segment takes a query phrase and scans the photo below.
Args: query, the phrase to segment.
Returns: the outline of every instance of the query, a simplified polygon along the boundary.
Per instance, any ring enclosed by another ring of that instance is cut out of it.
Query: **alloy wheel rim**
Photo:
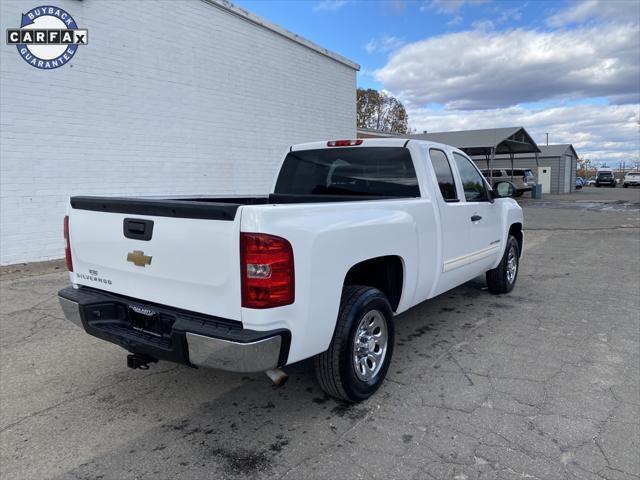
[[[353,353],[353,365],[356,375],[361,381],[368,382],[377,376],[381,369],[387,352],[388,340],[388,331],[385,319],[382,313],[377,310],[372,310],[364,314],[358,325],[354,338]]]
[[[509,250],[506,269],[507,280],[509,284],[514,283],[517,272],[518,266],[518,260],[516,250],[514,246],[512,245]]]

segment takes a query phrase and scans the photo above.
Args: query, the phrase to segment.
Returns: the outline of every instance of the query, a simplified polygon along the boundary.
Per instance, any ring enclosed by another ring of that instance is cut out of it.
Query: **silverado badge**
[[[128,253],[127,257],[127,261],[132,263],[137,266],[144,267],[151,264],[152,256],[146,256],[143,251],[134,250],[133,252]]]

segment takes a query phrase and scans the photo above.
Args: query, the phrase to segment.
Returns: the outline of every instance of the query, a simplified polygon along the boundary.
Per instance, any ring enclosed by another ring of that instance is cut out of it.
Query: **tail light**
[[[69,271],[73,273],[73,265],[71,255],[70,239],[69,230],[69,217],[65,215],[64,220],[64,231],[65,251],[65,255],[66,265]]]
[[[363,141],[362,139],[354,139],[350,140],[340,140],[328,141],[327,144],[328,147],[336,147],[355,146],[360,145],[364,142]]]
[[[294,269],[293,252],[290,244],[286,239],[270,235],[254,233],[241,233],[240,240],[242,296],[242,306],[248,308],[264,309],[292,304],[294,300]]]

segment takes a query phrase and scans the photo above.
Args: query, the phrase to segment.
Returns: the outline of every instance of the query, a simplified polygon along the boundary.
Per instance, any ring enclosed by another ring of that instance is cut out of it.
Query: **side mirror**
[[[513,197],[516,193],[516,189],[512,182],[506,181],[501,181],[494,184],[493,190],[493,194],[494,198],[500,198]]]

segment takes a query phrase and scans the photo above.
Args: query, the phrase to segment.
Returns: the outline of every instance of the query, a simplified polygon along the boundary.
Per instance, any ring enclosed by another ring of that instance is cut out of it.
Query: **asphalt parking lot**
[[[126,369],[124,350],[91,337],[62,318],[55,293],[69,281],[59,262],[2,269],[0,325],[1,479],[234,479],[238,478],[497,479],[640,479],[640,189],[585,189],[570,195],[547,196],[539,202],[525,198],[525,252],[516,289],[507,296],[492,296],[478,279],[400,315],[394,360],[384,387],[369,401],[354,406],[342,405],[323,395],[304,363],[288,368],[290,380],[283,388],[273,387],[264,375],[238,375],[161,363],[146,371]]]

